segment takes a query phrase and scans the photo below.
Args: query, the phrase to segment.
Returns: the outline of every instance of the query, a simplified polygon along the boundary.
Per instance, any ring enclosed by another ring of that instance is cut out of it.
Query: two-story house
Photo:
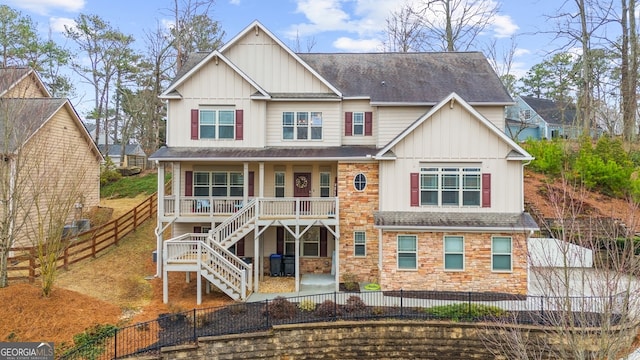
[[[581,125],[577,123],[575,104],[563,104],[554,100],[538,98],[531,96],[517,96],[515,100],[515,104],[506,108],[506,124],[505,131],[510,137],[519,141],[524,141],[528,139],[540,140],[544,139],[567,138],[575,139],[579,137],[583,130]]]
[[[199,302],[203,279],[241,300],[260,287],[260,279],[270,272],[270,262],[279,256],[290,256],[288,274],[295,276],[298,291],[301,274],[317,273],[334,274],[336,288],[347,272],[362,281],[377,280],[384,290],[411,289],[509,292],[527,293],[527,238],[538,226],[523,209],[523,166],[533,158],[505,134],[504,108],[513,101],[481,53],[381,53],[295,54],[260,23],[255,21],[216,52],[194,54],[162,96],[168,105],[167,144],[150,157],[158,163],[158,274],[164,278],[164,302],[168,302],[167,277],[169,271],[197,272]],[[163,181],[166,169],[173,173],[172,187],[165,191]],[[162,237],[169,230],[172,239]]]

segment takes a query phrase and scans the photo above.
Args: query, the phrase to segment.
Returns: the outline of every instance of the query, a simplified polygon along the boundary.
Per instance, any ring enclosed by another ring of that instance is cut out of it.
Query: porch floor
[[[248,302],[262,301],[279,296],[289,297],[301,295],[316,294],[331,293],[335,291],[335,280],[334,275],[328,274],[302,274],[300,278],[300,292],[295,293],[295,277],[274,277],[266,276],[260,283],[260,289],[258,293],[252,293],[249,297]]]

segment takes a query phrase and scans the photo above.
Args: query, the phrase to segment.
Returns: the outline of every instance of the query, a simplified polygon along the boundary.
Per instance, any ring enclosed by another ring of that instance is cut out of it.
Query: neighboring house
[[[91,123],[89,124],[85,124],[85,126],[90,135],[92,139],[96,140],[96,134],[97,128],[96,124]],[[97,144],[106,144],[105,137],[106,139],[104,130],[100,130],[102,131],[98,134]],[[112,137],[110,135],[109,139],[108,144],[113,144],[114,142]]]
[[[523,209],[523,166],[533,158],[505,134],[504,106],[514,103],[483,55],[479,52],[439,53],[295,54],[258,22],[253,22],[218,51],[194,54],[161,97],[168,102],[167,145],[149,157],[159,162],[158,240],[158,274],[164,278],[164,302],[168,301],[168,271],[197,272],[199,302],[203,278],[238,300],[259,289],[262,277],[280,271],[271,267],[284,256],[284,275],[295,275],[297,292],[302,274],[334,274],[336,291],[345,274],[353,275],[360,281],[377,281],[383,290],[490,291],[521,294],[527,293],[527,238],[539,226]],[[165,167],[173,172],[171,189],[164,189]],[[162,236],[170,231],[169,241]]]
[[[109,144],[107,153],[107,146],[104,144],[99,144],[98,147],[100,152],[105,158],[108,156],[116,166],[120,166],[122,161],[122,167],[138,167],[143,170],[146,169],[147,155],[139,144],[131,144],[125,145],[125,153],[124,160],[121,156],[122,148],[120,144]]]
[[[535,140],[559,138],[572,139],[579,137],[582,132],[582,127],[576,123],[576,109],[574,105],[564,104],[551,100],[528,96],[517,96],[515,105],[508,106],[506,112],[507,123],[504,131],[511,137],[519,141],[524,141],[530,138]]]
[[[31,68],[0,68],[0,143],[5,163],[0,169],[5,183],[1,196],[15,207],[18,215],[8,227],[16,237],[15,247],[32,246],[29,231],[33,231],[35,218],[47,210],[47,202],[72,201],[73,207],[66,219],[70,222],[82,216],[83,211],[99,205],[100,173],[99,165],[102,157],[68,99],[52,98],[37,73]],[[70,184],[78,185],[72,199],[61,199],[54,189],[64,187]],[[36,213],[35,205],[41,209]]]

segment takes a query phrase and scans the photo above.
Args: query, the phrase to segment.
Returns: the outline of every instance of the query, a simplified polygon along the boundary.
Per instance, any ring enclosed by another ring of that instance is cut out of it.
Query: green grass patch
[[[116,198],[135,197],[140,194],[151,195],[157,191],[157,173],[149,173],[142,176],[137,176],[123,177],[116,181],[103,186],[101,188],[100,194],[102,198]],[[165,177],[165,182],[171,178],[169,174]]]
[[[429,315],[441,319],[446,319],[454,321],[465,321],[474,320],[479,318],[492,317],[498,317],[504,315],[505,311],[498,307],[479,304],[458,303],[447,305],[430,307],[424,309],[424,312]]]

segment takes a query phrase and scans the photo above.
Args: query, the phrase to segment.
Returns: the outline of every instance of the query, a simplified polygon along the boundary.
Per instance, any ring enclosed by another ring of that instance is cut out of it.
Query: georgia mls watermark
[[[54,346],[53,342],[0,342],[0,360],[54,360]]]

